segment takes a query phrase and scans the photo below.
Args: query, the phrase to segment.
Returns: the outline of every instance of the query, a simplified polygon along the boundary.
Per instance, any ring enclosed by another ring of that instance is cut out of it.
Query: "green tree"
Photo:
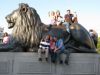
[[[100,53],[100,36],[98,39],[98,43],[97,48],[98,53]]]

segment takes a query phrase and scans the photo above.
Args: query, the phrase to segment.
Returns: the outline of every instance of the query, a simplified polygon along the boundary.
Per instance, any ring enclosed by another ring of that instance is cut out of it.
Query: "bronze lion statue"
[[[37,12],[34,8],[28,6],[27,4],[21,3],[20,5],[19,3],[19,8],[16,10],[15,10],[10,14],[6,17],[6,19],[9,25],[8,24],[8,28],[13,28],[12,33],[12,37],[16,39],[17,42],[25,49],[30,47],[31,48],[35,46],[39,46],[38,45],[42,37],[43,23],[42,25],[41,20]]]
[[[36,47],[38,47],[38,46],[40,42],[41,38],[47,34],[56,36],[58,38],[63,38],[64,40],[64,44],[67,50],[69,50],[71,52],[82,52],[95,53],[96,51],[96,49],[93,41],[88,32],[82,25],[75,23],[74,22],[71,26],[70,24],[70,34],[66,33],[68,32],[64,30],[63,26],[61,27],[58,26],[58,27],[50,25],[45,25],[42,23],[40,18],[36,10],[28,5],[29,4],[22,3],[20,5],[19,3],[19,8],[15,10],[10,14],[6,16],[6,19],[8,23],[8,28],[13,28],[12,35],[12,39],[14,40],[11,40],[16,42],[12,43],[11,41],[11,43],[13,47],[11,51],[27,51],[31,48],[32,49]],[[6,49],[6,51],[10,51],[10,49]],[[0,50],[1,52],[1,47]]]

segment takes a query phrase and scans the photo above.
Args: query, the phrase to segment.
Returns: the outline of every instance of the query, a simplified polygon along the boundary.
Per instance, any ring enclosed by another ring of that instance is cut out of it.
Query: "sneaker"
[[[46,61],[48,61],[48,58],[45,58]]]
[[[68,65],[69,65],[69,61],[67,60],[65,60],[65,64]]]
[[[53,63],[56,63],[56,61],[54,60],[50,61]]]
[[[59,63],[62,64],[63,64],[63,61],[61,59]]]
[[[40,61],[42,61],[42,58],[37,59]]]

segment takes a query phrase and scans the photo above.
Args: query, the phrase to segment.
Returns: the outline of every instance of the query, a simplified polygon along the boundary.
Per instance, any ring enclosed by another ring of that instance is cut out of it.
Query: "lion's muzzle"
[[[14,23],[11,19],[9,15],[5,17],[8,24],[8,27],[9,29],[13,27],[14,25]]]

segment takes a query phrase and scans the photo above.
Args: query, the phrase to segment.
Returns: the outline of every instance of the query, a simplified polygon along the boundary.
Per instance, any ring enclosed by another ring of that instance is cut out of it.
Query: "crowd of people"
[[[64,25],[67,31],[69,32],[69,25],[71,25],[73,23],[78,23],[77,15],[76,12],[72,13],[71,14],[71,10],[67,10],[65,15],[63,16],[65,17],[61,16],[61,15],[59,10],[55,11],[56,12],[53,11],[49,12],[50,24],[50,25],[54,25],[59,26],[60,25]]]
[[[39,61],[42,61],[42,52],[45,56],[45,60],[48,61],[49,55],[51,56],[51,62],[56,63],[57,61],[57,59],[59,59],[59,63],[62,64],[64,63],[68,65],[69,63],[69,58],[70,52],[69,51],[65,49],[63,38],[59,38],[59,39],[55,36],[47,35],[43,38],[42,39],[40,42],[39,49],[38,48],[38,53]],[[96,32],[94,30],[90,29],[89,32],[90,36],[93,40],[96,47],[97,47],[97,40],[98,36]],[[65,60],[62,59],[62,54],[65,54],[66,56]]]
[[[63,39],[62,38],[58,39],[58,38],[53,36],[47,35],[46,37],[41,40],[40,45],[38,50],[39,60],[40,61],[42,61],[42,55],[41,54],[42,52],[45,53],[45,60],[48,61],[48,57],[49,53],[51,56],[51,60],[54,64],[56,61],[58,57],[60,63],[62,64],[63,62],[62,58],[60,57],[62,57],[62,53],[66,54],[65,64],[68,64],[69,56],[70,53],[66,50],[64,46]],[[58,26],[61,25],[65,26],[66,30],[66,31],[70,33],[70,31],[69,26],[73,23],[78,23],[77,15],[75,11],[73,14],[72,14],[70,10],[67,10],[67,12],[64,16],[64,18],[62,17],[59,10],[55,11],[56,12],[52,11],[48,13],[50,20],[51,18],[50,25],[54,25]]]
[[[41,40],[38,51],[39,61],[42,61],[42,54],[43,52],[45,56],[45,60],[48,61],[48,57],[50,53],[51,58],[51,62],[56,63],[58,57],[60,64],[64,63],[63,62],[63,61],[61,57],[62,57],[62,53],[66,54],[66,56],[65,63],[68,64],[69,57],[68,53],[69,54],[67,50],[66,51],[63,43],[63,39],[62,38],[58,39],[58,38],[54,36],[46,35],[46,37]]]
[[[57,61],[57,57],[59,59],[59,63],[62,64],[63,63],[62,58],[61,59],[63,52],[66,56],[66,58],[64,62],[66,63],[64,64],[68,64],[69,58],[69,54],[70,54],[68,50],[66,50],[63,43],[63,39],[62,38],[58,39],[57,37],[52,37],[54,36],[47,35],[45,39],[44,37],[41,41],[40,44],[38,51],[39,57],[39,61],[42,61],[42,57],[41,53],[44,52],[45,54],[45,58],[47,62],[48,60],[49,53],[51,57],[51,62],[55,63]],[[70,33],[70,31],[69,26],[73,23],[78,23],[77,15],[75,11],[73,14],[72,14],[70,10],[67,10],[67,12],[64,16],[64,18],[62,17],[59,10],[58,9],[55,13],[54,11],[49,12],[49,16],[51,20],[50,25],[54,25],[58,26],[61,25],[65,26],[66,30],[66,31]],[[89,32],[90,36],[93,40],[96,47],[97,47],[97,42],[98,34],[92,29],[90,29]]]

